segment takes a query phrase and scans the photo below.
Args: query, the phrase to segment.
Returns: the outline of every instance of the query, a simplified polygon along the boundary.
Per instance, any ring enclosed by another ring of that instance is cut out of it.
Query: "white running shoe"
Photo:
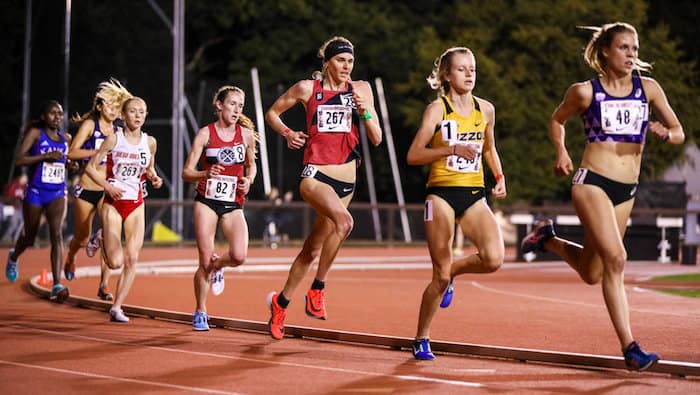
[[[219,295],[223,292],[225,287],[224,274],[224,267],[219,270],[213,271],[210,278],[210,284],[211,290],[213,295]]]
[[[88,257],[93,257],[100,248],[101,241],[102,237],[102,230],[101,228],[92,234],[86,246],[86,253]]]
[[[109,312],[110,314],[110,321],[115,322],[125,323],[130,321],[129,317],[126,316],[121,308],[111,308]]]

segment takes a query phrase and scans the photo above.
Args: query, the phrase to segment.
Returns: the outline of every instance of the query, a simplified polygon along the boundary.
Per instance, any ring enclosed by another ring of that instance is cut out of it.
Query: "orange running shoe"
[[[268,323],[268,330],[272,338],[279,340],[284,337],[284,321],[286,317],[286,309],[281,307],[278,303],[278,294],[275,292],[271,292],[267,297],[267,301],[271,311],[271,317]]]
[[[325,305],[325,289],[318,290],[314,289],[310,289],[305,296],[306,304],[306,314],[310,317],[322,320],[326,320],[327,317]]]

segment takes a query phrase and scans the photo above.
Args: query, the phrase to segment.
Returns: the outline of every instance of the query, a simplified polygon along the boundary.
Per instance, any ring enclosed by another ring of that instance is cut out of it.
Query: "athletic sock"
[[[321,290],[325,288],[325,282],[317,279],[315,278],[311,286],[311,289],[314,290]]]
[[[283,308],[287,308],[290,302],[284,295],[282,291],[280,291],[279,295],[278,293],[277,301],[278,305]]]

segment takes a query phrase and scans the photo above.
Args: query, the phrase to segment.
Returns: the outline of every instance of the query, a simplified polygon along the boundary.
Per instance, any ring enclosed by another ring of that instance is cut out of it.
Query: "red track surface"
[[[435,362],[416,362],[408,351],[288,338],[277,342],[266,335],[215,328],[208,332],[193,332],[190,325],[137,317],[127,324],[110,323],[106,312],[54,304],[29,293],[27,281],[48,266],[48,250],[28,250],[20,260],[20,279],[14,285],[0,279],[0,387],[3,393],[200,393],[439,393],[530,393],[683,394],[700,393],[700,377],[679,378],[660,374],[587,369],[439,354]],[[431,336],[435,340],[568,352],[619,356],[619,347],[606,311],[599,286],[586,286],[564,263],[510,264],[493,274],[458,277],[453,306],[438,313]],[[425,248],[345,248],[327,283],[328,322],[310,319],[303,312],[303,293],[313,278],[309,275],[294,297],[287,316],[288,325],[406,337],[414,336],[421,294],[430,277],[428,253]],[[634,285],[653,275],[700,271],[697,266],[633,262],[626,271],[633,331],[644,348],[660,353],[665,360],[700,363],[700,301],[648,291]],[[251,250],[249,267],[285,262],[281,271],[226,272],[226,290],[221,296],[208,298],[209,315],[265,322],[269,319],[264,297],[269,291],[281,289],[295,249]],[[192,312],[194,302],[191,274],[139,275],[126,303],[161,309]],[[190,260],[194,269],[197,252],[191,248],[151,248],[143,250],[140,261]],[[402,256],[409,263],[424,263],[424,269],[340,270],[344,263],[400,262]],[[73,294],[93,298],[97,288],[97,277],[83,277],[67,283]],[[77,259],[80,266],[95,266],[97,261],[80,254]],[[116,274],[109,285],[116,288]]]

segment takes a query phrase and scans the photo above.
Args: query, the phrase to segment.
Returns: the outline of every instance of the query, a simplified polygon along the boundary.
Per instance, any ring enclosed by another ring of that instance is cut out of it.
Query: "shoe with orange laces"
[[[311,317],[322,320],[326,320],[327,317],[325,305],[325,290],[310,289],[305,296],[306,306],[306,314]]]
[[[284,321],[286,317],[286,309],[281,307],[278,303],[278,294],[275,292],[271,292],[267,297],[267,303],[270,308],[271,312],[271,317],[268,323],[268,330],[272,338],[279,340],[284,337]]]
[[[75,273],[76,267],[74,262],[66,262],[64,266],[64,275],[66,280],[71,281],[75,278]]]
[[[109,301],[113,300],[113,295],[107,286],[100,286],[98,289],[97,296],[102,300]]]

